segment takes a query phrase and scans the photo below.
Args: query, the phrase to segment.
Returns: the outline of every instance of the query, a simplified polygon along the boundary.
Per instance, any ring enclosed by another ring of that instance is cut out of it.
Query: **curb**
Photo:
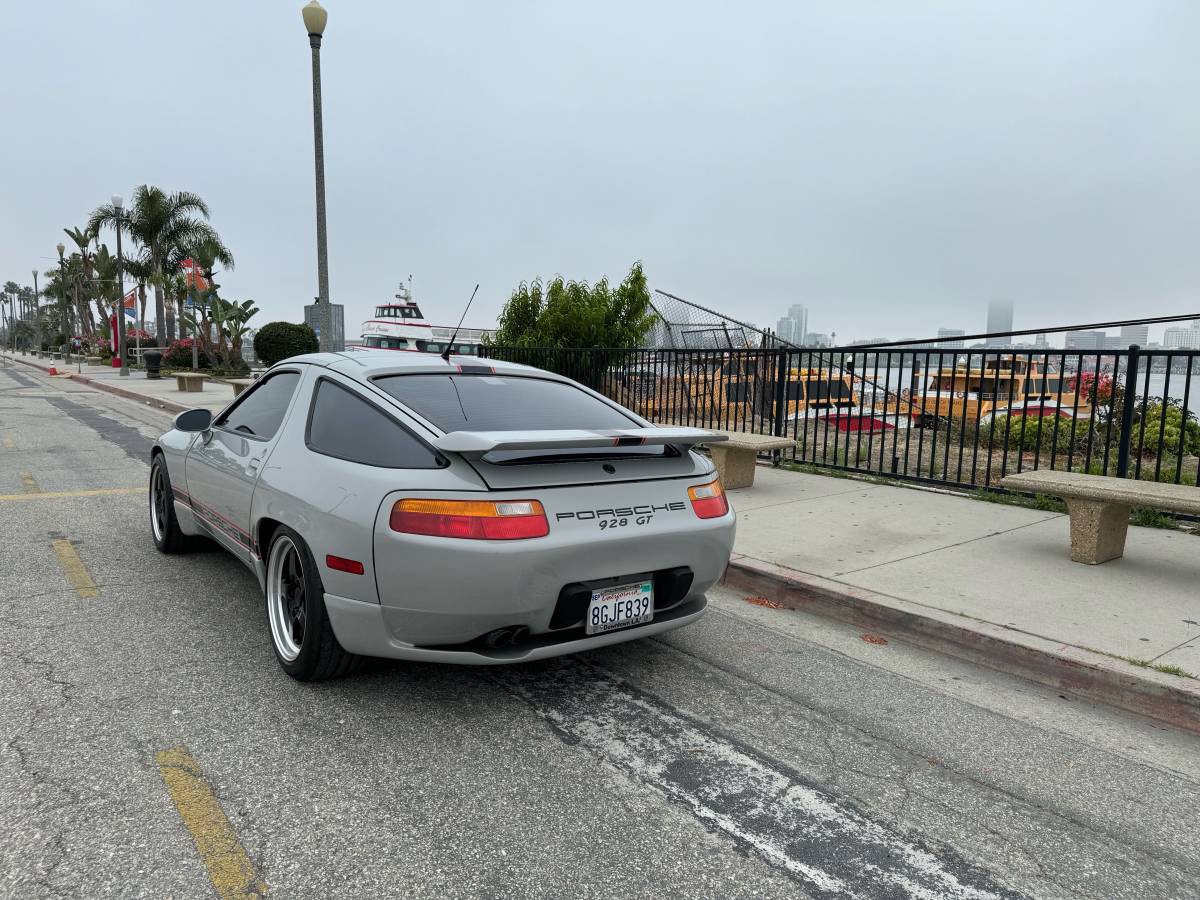
[[[113,386],[81,374],[64,371],[60,374],[72,380],[86,385],[90,387],[146,405],[176,414],[187,411],[192,408],[187,406],[156,398],[149,398],[136,392]],[[48,368],[43,367],[29,360],[11,356],[6,354],[6,358],[13,362],[20,363],[34,369],[44,375],[48,375]]]
[[[723,580],[726,585],[749,594],[764,596],[784,608],[807,612],[880,632],[910,643],[1140,715],[1195,733],[1200,733],[1200,680],[1177,677],[1136,666],[1103,654],[1056,642],[983,621],[938,610],[737,554],[733,555]]]

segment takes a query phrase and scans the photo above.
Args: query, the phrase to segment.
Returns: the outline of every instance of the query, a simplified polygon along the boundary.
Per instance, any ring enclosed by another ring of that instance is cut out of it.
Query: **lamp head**
[[[56,245],[57,252],[61,262],[63,257],[65,249],[65,245],[61,242]]]
[[[312,0],[302,8],[302,16],[307,32],[311,35],[322,35],[327,23],[327,11],[315,0]]]
[[[112,205],[118,210],[118,212],[122,210],[123,206],[123,199],[121,195],[113,195],[111,198]]]

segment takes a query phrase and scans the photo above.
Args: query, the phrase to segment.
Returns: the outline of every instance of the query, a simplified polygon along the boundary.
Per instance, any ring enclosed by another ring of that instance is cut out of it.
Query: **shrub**
[[[1086,418],[1072,419],[1062,416],[1055,416],[1052,412],[1042,417],[1031,415],[1006,417],[997,415],[990,424],[992,431],[990,436],[994,446],[1003,446],[1007,440],[1007,448],[1035,452],[1043,450],[1047,452],[1068,453],[1072,446],[1072,432],[1074,432],[1074,453],[1086,452],[1087,444],[1091,437],[1090,424]],[[981,430],[980,442],[986,445],[987,433]]]
[[[258,330],[254,338],[254,349],[260,363],[266,366],[270,366],[284,359],[295,356],[319,351],[319,344],[314,331],[306,324],[298,324],[280,321],[268,323]]]
[[[163,354],[161,363],[165,368],[191,368],[193,359],[192,348],[192,339],[185,338],[173,341]],[[198,368],[203,369],[209,368],[209,361],[203,353],[198,353]]]
[[[1172,455],[1178,455],[1181,450],[1187,455],[1200,455],[1200,424],[1193,413],[1185,413],[1179,401],[1173,400],[1161,401],[1156,399],[1147,406],[1144,418],[1144,438],[1141,424],[1135,426],[1131,434],[1133,452],[1137,452],[1139,445],[1144,454],[1155,455],[1161,450]]]

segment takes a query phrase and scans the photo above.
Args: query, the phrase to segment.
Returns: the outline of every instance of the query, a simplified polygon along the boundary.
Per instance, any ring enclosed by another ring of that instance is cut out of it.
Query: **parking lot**
[[[903,645],[867,643],[854,629],[752,604],[721,588],[704,620],[677,632],[572,658],[492,670],[377,661],[345,680],[308,685],[290,680],[274,662],[259,589],[252,575],[216,547],[173,559],[156,553],[148,534],[145,491],[150,440],[169,426],[170,417],[78,384],[9,365],[0,375],[0,893],[15,897],[826,897],[1190,897],[1200,863],[1200,741],[1183,733]]]

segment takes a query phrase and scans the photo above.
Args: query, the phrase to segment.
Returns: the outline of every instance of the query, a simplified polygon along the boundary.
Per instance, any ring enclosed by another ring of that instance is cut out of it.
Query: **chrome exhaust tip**
[[[490,649],[500,649],[509,646],[513,642],[514,629],[508,628],[501,628],[488,633],[483,638],[483,643]]]

